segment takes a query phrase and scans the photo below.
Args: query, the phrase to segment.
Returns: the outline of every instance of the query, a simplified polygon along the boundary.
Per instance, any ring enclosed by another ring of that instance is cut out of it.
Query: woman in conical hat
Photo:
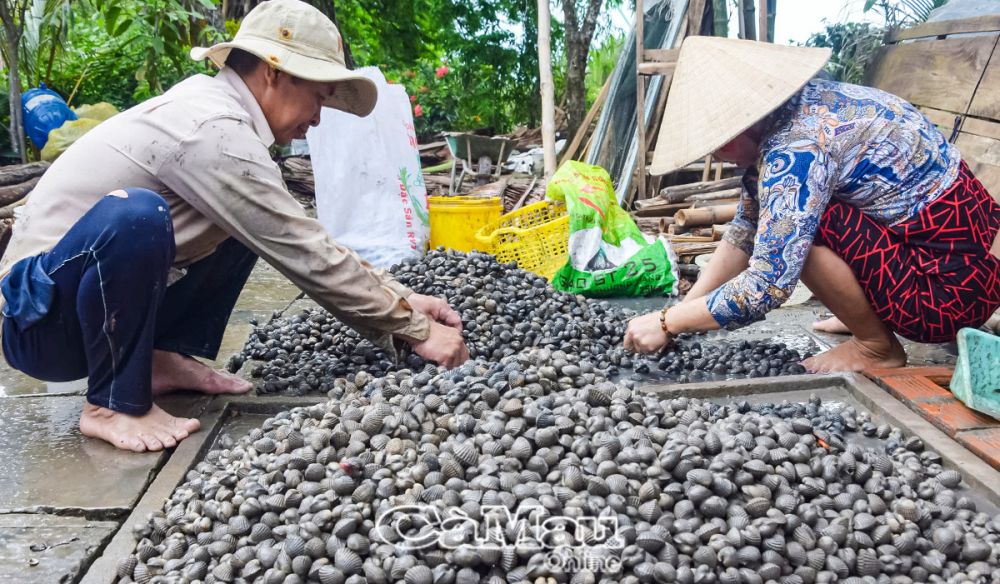
[[[643,352],[658,352],[678,333],[746,326],[782,304],[800,279],[836,316],[817,328],[846,328],[853,336],[851,340],[802,363],[810,372],[905,366],[906,354],[895,334],[920,342],[951,342],[960,328],[981,326],[1000,305],[1000,207],[971,172],[958,151],[915,107],[900,98],[876,89],[815,78],[830,56],[826,50],[708,37],[691,37],[684,41],[669,95],[651,173],[670,173],[714,151],[716,158],[746,167],[738,212],[712,260],[680,305],[631,320],[625,339],[626,348]]]

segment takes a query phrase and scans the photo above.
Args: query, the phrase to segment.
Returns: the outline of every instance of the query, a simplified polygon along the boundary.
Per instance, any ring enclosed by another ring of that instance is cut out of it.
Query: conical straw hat
[[[791,97],[819,72],[832,54],[829,49],[784,46],[761,42],[693,35],[683,42],[670,89],[650,171],[654,175],[662,175],[679,169],[715,151],[776,109]]]

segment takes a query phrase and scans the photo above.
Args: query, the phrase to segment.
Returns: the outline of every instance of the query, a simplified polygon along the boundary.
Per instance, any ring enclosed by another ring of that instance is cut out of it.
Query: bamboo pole
[[[702,182],[691,183],[666,187],[661,189],[657,198],[668,200],[670,202],[679,202],[692,195],[701,194],[722,190],[735,188],[741,186],[742,177],[731,177],[720,181]]]
[[[674,217],[678,226],[687,228],[725,223],[732,220],[735,216],[737,208],[737,204],[728,204],[692,209],[684,209],[677,211]]]
[[[645,61],[644,48],[644,5],[643,0],[636,0],[636,20],[635,24],[636,44],[636,93],[637,155],[637,162],[636,201],[645,199],[646,171],[646,138],[645,117],[646,77],[638,72],[638,65]]]
[[[538,0],[538,42],[542,114],[542,136],[544,156],[545,177],[549,180],[556,170],[555,135],[554,86],[552,77],[551,56],[550,23],[549,0]]]
[[[759,20],[758,29],[758,39],[765,42],[770,42],[768,22],[768,0],[759,0],[759,12],[758,16]]]

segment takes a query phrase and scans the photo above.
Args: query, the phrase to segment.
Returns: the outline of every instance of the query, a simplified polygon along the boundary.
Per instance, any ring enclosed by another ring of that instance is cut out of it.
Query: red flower
[[[416,95],[411,95],[410,98],[411,103],[416,103],[417,98]]]
[[[423,113],[422,105],[418,104],[414,106],[413,112],[415,117],[420,117],[424,114]]]
[[[442,78],[443,77],[449,72],[449,68],[445,65],[443,65],[435,70],[435,73],[438,78]]]

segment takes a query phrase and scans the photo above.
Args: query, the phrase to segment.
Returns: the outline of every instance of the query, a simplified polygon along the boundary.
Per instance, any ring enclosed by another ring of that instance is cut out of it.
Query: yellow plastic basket
[[[498,221],[486,225],[477,232],[476,239],[483,245],[492,250],[501,263],[515,262],[519,268],[535,273],[549,279],[565,264],[568,258],[569,219],[564,204],[542,201],[501,216]]]

